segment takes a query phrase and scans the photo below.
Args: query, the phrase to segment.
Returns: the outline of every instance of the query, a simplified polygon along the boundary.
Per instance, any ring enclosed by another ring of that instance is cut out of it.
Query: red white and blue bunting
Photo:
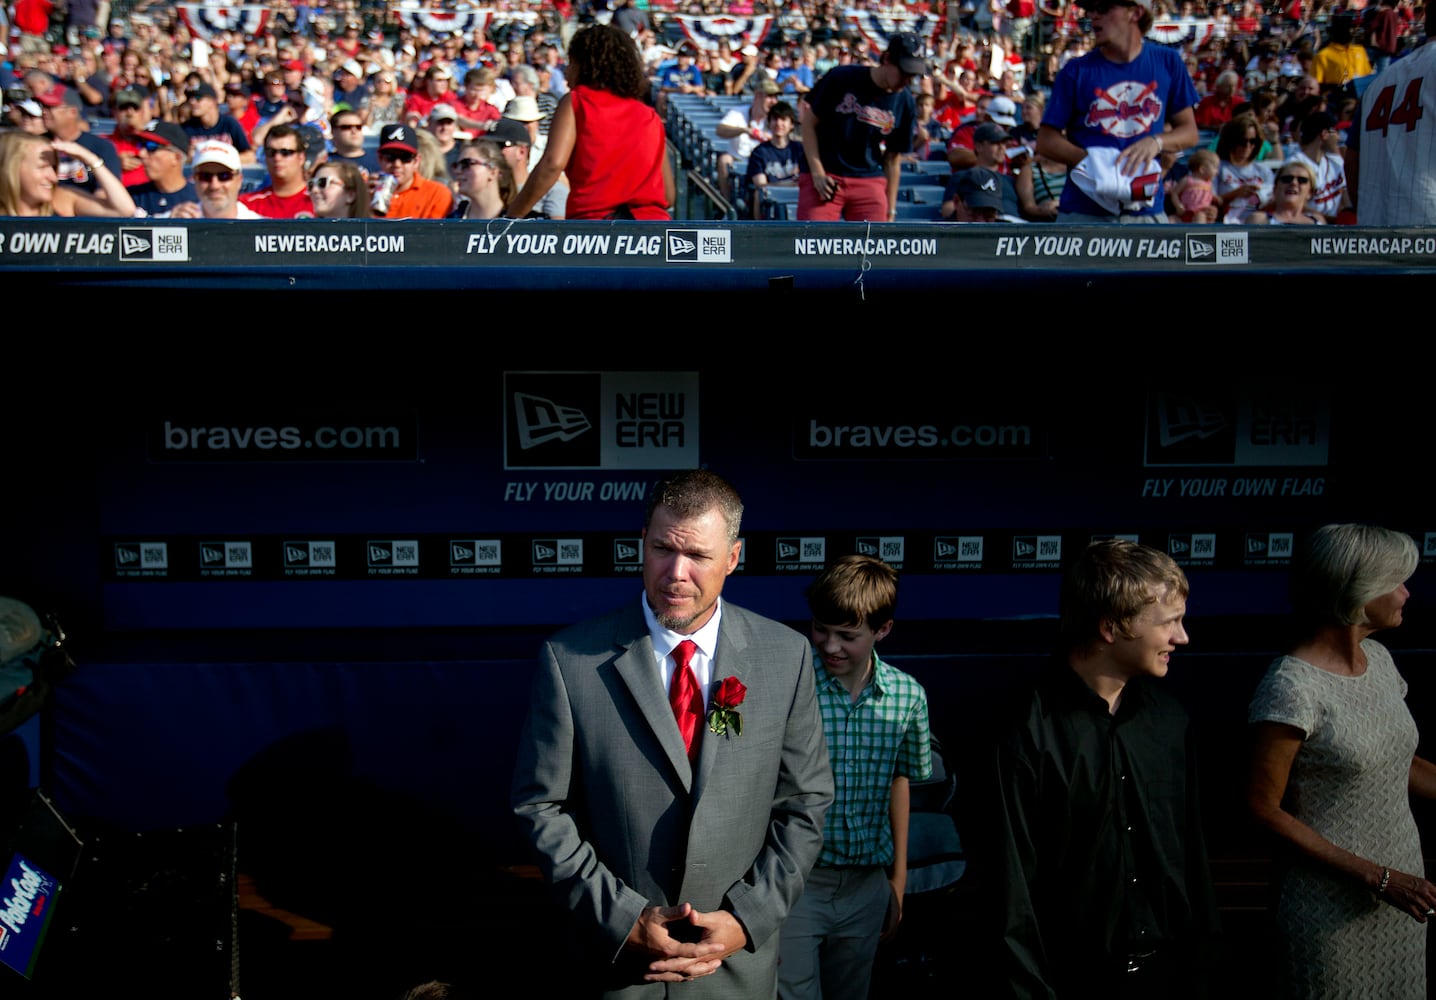
[[[266,6],[252,5],[220,6],[198,3],[178,3],[177,7],[180,18],[192,35],[211,42],[220,32],[241,32],[247,35],[259,35],[265,31],[271,10]]]
[[[844,15],[845,21],[850,28],[856,31],[878,51],[886,51],[889,36],[898,32],[913,32],[930,41],[943,29],[942,18],[930,14],[890,15],[867,10],[847,10]]]
[[[1225,26],[1212,19],[1183,18],[1167,21],[1155,22],[1145,36],[1154,42],[1169,46],[1180,46],[1190,41],[1194,43],[1193,48],[1199,48],[1214,37],[1225,34]]]
[[[748,43],[759,47],[772,28],[773,18],[767,15],[748,17],[725,15],[699,16],[690,15],[677,15],[676,19],[679,23],[685,37],[701,50],[711,52],[716,51],[720,41],[727,41],[734,52]]]

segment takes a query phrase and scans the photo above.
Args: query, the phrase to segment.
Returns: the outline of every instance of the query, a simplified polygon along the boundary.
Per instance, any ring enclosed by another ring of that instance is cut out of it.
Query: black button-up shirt
[[[995,795],[999,824],[993,844],[997,901],[1001,912],[1006,987],[1022,998],[1086,994],[1114,976],[1121,978],[1129,960],[1143,961],[1155,954],[1184,968],[1182,980],[1199,990],[1208,940],[1215,927],[1215,911],[1202,831],[1189,720],[1181,707],[1154,682],[1141,677],[1126,683],[1116,714],[1063,660],[1052,663],[998,740]]]

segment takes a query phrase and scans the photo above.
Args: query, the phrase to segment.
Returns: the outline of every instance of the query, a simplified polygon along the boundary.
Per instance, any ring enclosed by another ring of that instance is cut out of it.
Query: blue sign
[[[13,858],[0,889],[0,961],[28,978],[32,974],[38,951],[52,917],[54,898],[60,889],[56,879],[17,853]]]

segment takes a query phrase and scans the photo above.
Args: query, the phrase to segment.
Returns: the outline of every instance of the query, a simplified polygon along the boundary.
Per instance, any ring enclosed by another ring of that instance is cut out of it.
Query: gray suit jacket
[[[833,799],[833,782],[815,696],[809,644],[798,632],[724,602],[713,672],[714,683],[732,675],[746,684],[742,735],[714,735],[703,722],[697,766],[691,768],[661,681],[640,604],[634,603],[604,617],[569,628],[550,639],[541,652],[513,784],[513,810],[538,853],[543,871],[602,959],[593,973],[595,989],[616,993],[641,982],[642,966],[620,950],[643,907],[688,902],[701,911],[730,910],[748,931],[749,947],[729,957],[717,974],[680,986],[683,997],[730,997],[740,1000],[774,996],[778,928],[799,896],[820,848],[824,813]],[[629,988],[629,996],[664,996],[661,984]]]

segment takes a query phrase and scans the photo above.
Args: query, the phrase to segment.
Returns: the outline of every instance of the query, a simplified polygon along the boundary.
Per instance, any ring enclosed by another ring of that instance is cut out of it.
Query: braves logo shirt
[[[1075,144],[1083,148],[1106,147],[1121,150],[1147,136],[1160,135],[1168,121],[1179,112],[1196,105],[1198,97],[1178,51],[1147,42],[1133,61],[1123,64],[1112,62],[1098,49],[1068,63],[1057,75],[1042,124],[1059,129]],[[1060,205],[1062,211],[1096,215],[1112,214],[1083,194],[1076,186],[1065,186]],[[1153,205],[1140,214],[1160,213],[1164,203],[1159,185]]]
[[[817,134],[819,150],[824,169],[834,176],[865,177],[882,176],[884,152],[910,152],[916,111],[914,98],[908,89],[892,94],[873,84],[869,67],[839,66],[828,71],[808,95],[807,102],[817,117]],[[808,172],[805,159],[800,165],[803,172]]]

